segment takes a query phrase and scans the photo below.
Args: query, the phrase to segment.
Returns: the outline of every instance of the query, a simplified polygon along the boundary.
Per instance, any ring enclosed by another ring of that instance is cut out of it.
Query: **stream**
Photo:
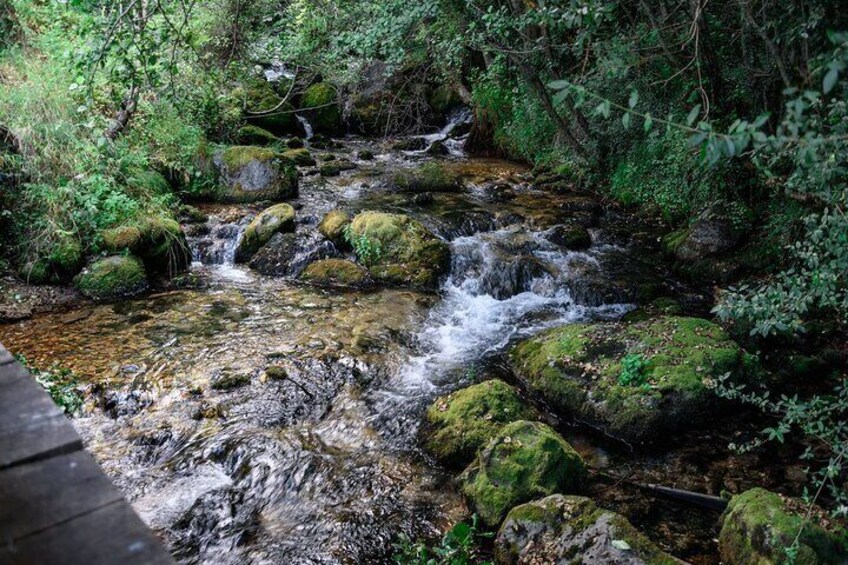
[[[463,175],[465,190],[436,195],[426,204],[394,191],[388,179],[394,171],[434,158],[426,151],[392,151],[389,143],[346,137],[336,149],[312,152],[322,161],[330,153],[353,160],[357,167],[334,178],[321,178],[314,169],[304,169],[297,201],[296,257],[272,277],[233,263],[235,243],[261,206],[203,204],[209,222],[188,230],[194,261],[188,286],[114,304],[86,305],[0,327],[0,341],[41,368],[56,365],[72,370],[85,382],[88,402],[74,422],[88,449],[178,560],[188,563],[363,563],[388,561],[398,534],[432,538],[469,514],[451,474],[439,468],[418,446],[423,411],[436,397],[494,374],[507,379],[501,357],[511,344],[546,327],[579,321],[618,319],[634,307],[636,283],[651,278],[694,306],[704,299],[667,276],[657,255],[631,236],[636,227],[616,211],[606,211],[588,198],[546,193],[533,187],[533,176],[520,164],[463,157],[458,114],[444,130],[426,137],[427,147],[442,142],[448,150],[438,158]],[[451,243],[452,267],[438,294],[386,288],[372,291],[328,291],[299,284],[293,279],[311,261],[339,253],[316,233],[319,220],[334,207],[353,212],[369,209],[408,213]],[[756,458],[728,454],[719,431],[707,443],[703,436],[667,455],[638,455],[550,417],[595,469],[704,492],[733,480],[766,484],[787,479]],[[597,497],[629,518],[666,549],[694,563],[717,563],[713,530],[717,515],[658,502],[622,485],[598,486]],[[552,230],[565,219],[591,224],[592,247],[571,253],[551,241]],[[247,384],[229,390],[216,385],[229,379]],[[374,161],[356,158],[364,148],[375,153]],[[271,379],[266,368],[281,367]]]

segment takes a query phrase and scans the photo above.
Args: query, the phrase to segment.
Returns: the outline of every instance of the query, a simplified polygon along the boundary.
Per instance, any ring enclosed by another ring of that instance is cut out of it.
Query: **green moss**
[[[439,277],[450,268],[450,251],[448,245],[428,231],[422,224],[404,215],[367,211],[356,216],[350,226],[350,235],[367,242],[370,248],[379,250],[377,258],[364,258],[358,249],[359,258],[368,264],[370,272],[377,280],[391,284],[404,285],[426,288],[433,288],[437,285]]]
[[[341,210],[333,210],[324,216],[319,224],[318,229],[321,234],[340,249],[346,249],[350,246],[346,241],[344,235],[345,230],[351,222],[349,215]]]
[[[233,171],[241,169],[247,165],[252,161],[267,162],[272,161],[280,156],[278,153],[272,149],[254,146],[233,146],[226,149],[222,154],[222,159],[229,170]]]
[[[235,259],[237,263],[247,262],[260,248],[268,242],[275,233],[292,232],[295,228],[295,210],[290,204],[278,204],[263,211],[254,218],[245,230],[236,250]]]
[[[133,193],[151,196],[168,194],[171,190],[171,186],[163,175],[156,171],[148,169],[144,169],[134,171],[126,177],[126,185]]]
[[[398,171],[393,178],[394,184],[402,190],[414,192],[457,192],[461,187],[459,175],[449,170],[442,164],[435,162],[429,162],[417,168]]]
[[[104,249],[111,253],[129,252],[138,255],[143,261],[148,271],[152,273],[173,275],[184,271],[190,263],[191,257],[185,236],[178,222],[172,218],[155,215],[149,215],[136,218],[127,223],[105,230],[101,234]]]
[[[439,460],[454,466],[465,466],[473,459],[477,451],[489,443],[505,424],[515,421],[535,418],[535,413],[522,402],[514,388],[502,381],[495,379],[460,390],[436,400],[427,410],[427,421],[434,428],[426,443],[427,447]]]
[[[269,380],[276,381],[281,381],[285,380],[289,378],[288,372],[285,367],[277,365],[266,367],[266,375]]]
[[[462,101],[455,88],[449,85],[445,84],[434,89],[430,95],[429,100],[430,107],[439,115],[444,115],[453,108],[462,104]]]
[[[209,220],[208,214],[193,206],[189,205],[181,205],[179,208],[179,216],[181,221],[188,224],[200,224],[205,223]]]
[[[249,374],[241,373],[237,373],[228,368],[224,368],[211,382],[211,388],[220,391],[228,391],[248,385],[250,382],[251,378]]]
[[[97,300],[105,300],[133,296],[145,291],[148,286],[146,275],[143,264],[139,258],[132,256],[110,256],[95,262],[76,277],[75,284],[78,290],[88,297]]]
[[[674,429],[695,425],[699,418],[707,415],[713,396],[708,387],[709,381],[729,372],[744,373],[746,355],[719,326],[702,318],[664,317],[628,324],[575,324],[551,330],[519,344],[511,354],[516,373],[556,408],[568,414],[604,427],[612,434],[631,441],[647,441]],[[637,355],[646,361],[642,375],[647,386],[623,386],[618,379],[623,370],[622,361],[627,355]]]
[[[301,166],[313,166],[317,163],[309,150],[304,148],[300,148],[298,149],[291,149],[282,153],[282,157],[289,160],[296,165]]]
[[[479,455],[476,460],[463,474],[463,491],[470,499],[476,511],[484,522],[492,526],[498,525],[510,508],[521,503],[558,492],[579,492],[584,487],[587,476],[586,467],[580,455],[551,428],[538,422],[518,421],[506,425]]]
[[[793,542],[800,531],[798,554],[794,564],[801,565],[836,564],[848,562],[848,531],[836,526],[834,531],[826,531],[813,520],[806,522],[804,516],[790,510],[785,500],[778,495],[761,488],[755,488],[733,498],[724,514],[719,541],[720,554],[726,563],[744,563],[754,565],[782,565],[791,563],[785,551]],[[799,508],[804,506],[799,502]]]
[[[371,279],[367,270],[363,267],[351,261],[339,259],[326,259],[311,263],[301,274],[301,279],[312,284],[323,286],[338,287],[361,288],[369,286]]]
[[[583,554],[603,555],[611,562],[618,562],[619,557],[648,565],[674,565],[680,562],[662,552],[645,536],[638,531],[623,517],[613,512],[597,507],[593,501],[585,497],[555,494],[542,499],[517,506],[509,512],[500,530],[496,547],[496,554],[499,562],[507,563],[524,562],[521,558],[533,557],[538,562],[551,562],[573,554],[578,558]],[[625,541],[630,548],[626,550],[616,549],[613,540]]]
[[[267,81],[258,80],[249,84],[243,91],[245,98],[245,107],[251,113],[246,115],[246,119],[255,125],[275,135],[280,135],[288,133],[294,133],[297,124],[294,115],[292,105],[287,102],[281,104],[282,100]],[[259,112],[270,112],[274,112],[270,115],[254,115]]]
[[[322,177],[333,177],[340,176],[342,170],[340,166],[336,164],[332,163],[325,163],[320,166],[319,172]]]
[[[328,83],[323,82],[312,85],[304,92],[301,103],[301,108],[308,111],[308,115],[314,129],[326,133],[337,133],[341,127],[341,112],[337,102],[337,94],[335,88]]]
[[[245,145],[269,145],[278,141],[279,138],[267,130],[255,125],[247,125],[240,128],[237,134],[237,138],[240,144]]]

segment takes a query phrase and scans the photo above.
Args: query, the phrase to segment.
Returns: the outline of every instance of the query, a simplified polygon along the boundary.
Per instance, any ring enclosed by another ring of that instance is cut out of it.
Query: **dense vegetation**
[[[663,0],[659,1],[543,0],[204,0],[53,1],[0,0],[0,267],[34,283],[70,283],[87,262],[117,248],[112,238],[130,228],[152,241],[179,239],[170,227],[189,202],[217,190],[211,160],[215,148],[253,136],[295,131],[294,110],[307,114],[316,130],[332,135],[349,131],[372,136],[430,131],[460,104],[472,108],[475,120],[465,149],[474,154],[528,161],[538,177],[553,176],[566,186],[590,190],[663,224],[670,262],[680,258],[679,245],[701,220],[719,217],[735,229],[740,243],[720,261],[678,261],[680,270],[694,281],[717,285],[715,314],[733,336],[767,358],[786,348],[809,359],[828,355],[845,366],[848,309],[848,11],[834,0]],[[836,516],[848,512],[845,488],[848,435],[846,377],[813,371],[802,374],[813,382],[774,384],[774,391],[742,389],[726,380],[718,384],[722,395],[751,402],[777,418],[761,439],[782,441],[798,430],[805,439],[813,484],[808,499],[821,501]],[[369,268],[389,253],[361,222],[349,225],[343,236]],[[422,563],[473,540],[477,527],[453,532],[436,551],[402,540],[402,551]],[[632,353],[624,358],[619,387],[644,385],[647,361]],[[262,73],[286,68],[274,91]],[[173,265],[180,265],[179,251],[167,247]]]

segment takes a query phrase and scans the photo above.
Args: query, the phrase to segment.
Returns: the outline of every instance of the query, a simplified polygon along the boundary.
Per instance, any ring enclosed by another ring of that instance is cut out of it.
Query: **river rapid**
[[[537,188],[529,169],[513,163],[465,158],[454,130],[466,117],[457,116],[444,131],[424,138],[427,146],[444,146],[440,159],[463,176],[464,189],[422,202],[393,190],[391,172],[434,158],[425,151],[394,151],[388,143],[347,137],[332,150],[313,150],[321,162],[329,155],[350,159],[357,167],[335,178],[322,178],[314,168],[303,169],[297,208],[297,255],[284,276],[270,278],[233,263],[233,252],[244,227],[262,207],[203,204],[209,222],[189,233],[195,261],[185,287],[113,304],[88,304],[0,327],[0,341],[38,366],[58,365],[79,374],[86,391],[86,407],[74,423],[89,449],[148,525],[160,534],[177,559],[187,563],[376,563],[388,561],[398,534],[432,538],[469,514],[452,475],[439,468],[419,447],[423,411],[436,397],[491,375],[511,379],[500,359],[514,341],[547,327],[576,321],[617,319],[635,307],[639,285],[650,279],[694,309],[703,308],[703,296],[673,281],[633,220],[584,196],[550,194]],[[297,283],[295,277],[310,261],[334,253],[315,228],[324,214],[337,207],[352,212],[369,209],[409,213],[452,245],[452,270],[436,295],[401,289],[344,292],[318,289]],[[551,418],[596,470],[704,490],[709,481],[738,475],[740,481],[763,480],[760,463],[726,453],[717,439],[710,450],[682,449],[665,456],[641,456]],[[716,562],[712,527],[717,516],[660,502],[620,485],[599,486],[595,495],[627,516],[665,548],[698,563]],[[568,251],[551,240],[552,229],[565,221],[587,224],[593,245],[581,252]],[[244,386],[228,388],[215,385],[234,378]],[[375,153],[373,161],[356,158],[363,149]]]

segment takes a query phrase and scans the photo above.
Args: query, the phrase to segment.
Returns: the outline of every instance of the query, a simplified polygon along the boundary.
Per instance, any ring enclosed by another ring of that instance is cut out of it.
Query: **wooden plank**
[[[147,528],[127,503],[122,501],[111,504],[68,522],[4,547],[0,547],[0,562],[15,565],[47,564],[58,563],[65,565],[91,565],[112,564],[133,565],[137,564],[156,565],[174,564],[173,558],[162,548],[160,541]]]
[[[12,355],[0,342],[0,366],[15,361]]]
[[[0,469],[34,461],[59,454],[68,453],[82,448],[82,443],[71,424],[45,391],[35,382],[24,368],[16,363],[0,366]]]
[[[82,450],[73,453],[10,468],[0,472],[0,540],[11,542],[46,530],[123,499],[120,493],[115,489],[90,455]]]

